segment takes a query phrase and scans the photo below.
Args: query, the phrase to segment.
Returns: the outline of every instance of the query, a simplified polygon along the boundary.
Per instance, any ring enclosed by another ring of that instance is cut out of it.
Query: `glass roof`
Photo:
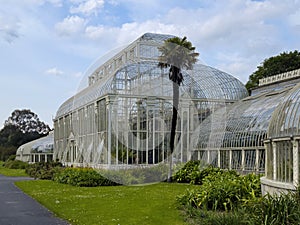
[[[280,104],[279,104],[274,113],[271,120],[268,132],[268,138],[290,137],[291,136],[296,135],[300,135],[300,84],[299,84],[293,88],[286,96]]]
[[[107,94],[126,95],[153,96],[160,98],[161,97],[172,97],[172,83],[169,81],[167,69],[160,69],[158,66],[158,62],[152,61],[144,61],[137,63],[131,63],[124,66],[111,76],[104,77],[77,94],[62,104],[57,113],[56,117],[58,117],[94,101]],[[193,70],[182,70],[184,80],[180,90],[181,95],[188,94],[190,98],[213,100],[236,101],[245,97],[248,96],[247,90],[241,82],[232,76],[226,73],[211,67],[200,64],[194,65]]]
[[[17,155],[18,155],[22,154],[21,153],[22,150],[23,154],[38,153],[48,153],[53,152],[54,138],[54,134],[52,130],[46,137],[43,137],[32,141],[20,146],[17,151]]]
[[[86,75],[88,76],[89,86],[62,104],[57,113],[56,118],[71,111],[79,108],[107,94],[120,94],[162,97],[168,97],[172,96],[172,87],[171,83],[168,79],[168,73],[167,69],[161,70],[158,66],[158,59],[160,54],[158,48],[165,40],[176,36],[162,34],[146,33],[119,52],[110,56],[106,56],[103,60],[99,59],[87,70]],[[182,71],[184,77],[184,81],[181,90],[181,94],[187,94],[193,98],[200,98],[207,99],[235,101],[248,96],[248,94],[244,86],[240,81],[228,74],[208,66],[199,64],[194,66],[194,69],[189,71]]]
[[[221,109],[205,120],[200,124],[198,148],[202,149],[209,148],[221,148],[244,147],[252,147],[263,146],[263,141],[266,137],[268,127],[273,113],[279,104],[284,98],[284,97],[292,87],[285,87],[277,91],[270,90],[269,92],[265,91],[253,96],[250,96],[230,105],[226,106],[226,108]]]

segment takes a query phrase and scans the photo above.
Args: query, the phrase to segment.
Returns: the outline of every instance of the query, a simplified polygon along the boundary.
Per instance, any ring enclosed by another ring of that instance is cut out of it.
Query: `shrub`
[[[90,168],[64,168],[64,169],[57,172],[54,177],[54,181],[56,181],[60,183],[69,184],[74,186],[85,187],[107,186],[113,186],[118,185],[118,184],[106,178],[101,175],[96,171]]]
[[[173,176],[173,180],[179,183],[190,183],[192,179],[193,176],[194,179],[196,174],[197,177],[198,171],[199,173],[201,168],[200,168],[202,164],[200,160],[195,160],[193,161],[189,161],[186,163],[185,163],[183,167],[176,172]],[[192,176],[192,178],[190,175],[193,174]]]
[[[10,160],[6,161],[3,165],[5,167],[9,169],[27,169],[25,168],[29,165],[27,164],[29,163],[18,160]]]
[[[222,169],[211,166],[212,165],[206,166],[202,161],[198,160],[194,160],[196,161],[190,161],[185,164],[181,169],[177,171],[173,177],[173,180],[179,183],[186,183],[197,184],[201,185],[203,183],[203,179],[209,175],[212,174],[224,173]]]
[[[272,195],[268,194],[261,198],[256,201],[251,202],[245,206],[245,208],[249,215],[249,222],[255,225],[266,224],[270,225],[293,224],[299,224],[300,218],[300,207],[299,188],[297,192],[293,192],[283,193],[279,195],[276,194]]]
[[[221,170],[217,172],[213,170],[213,172],[207,174],[202,180],[203,184],[198,187],[188,191],[184,194],[178,197],[178,202],[184,205],[192,206],[192,207],[205,209],[208,210],[231,210],[235,208],[239,205],[245,204],[249,201],[258,197],[260,197],[260,183],[259,176],[254,175],[250,174],[245,176],[246,177],[241,176],[234,171],[223,171]],[[250,185],[250,183],[254,183]]]
[[[59,171],[62,167],[62,164],[59,162],[37,162],[39,163],[29,164],[25,171],[28,175],[35,178],[36,179],[40,179],[53,180],[53,177],[55,173]]]

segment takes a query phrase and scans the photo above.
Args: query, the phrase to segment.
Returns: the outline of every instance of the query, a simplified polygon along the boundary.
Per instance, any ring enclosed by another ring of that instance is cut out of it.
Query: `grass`
[[[25,170],[23,169],[10,169],[3,167],[3,162],[0,162],[0,174],[7,176],[21,177],[28,176],[25,172]]]
[[[251,224],[253,223],[248,223],[248,219],[247,214],[243,209],[238,209],[234,211],[215,211],[211,210],[197,209],[193,207],[188,206],[186,207],[180,207],[181,211],[182,209],[182,214],[186,222],[190,225],[200,225],[198,224],[205,225],[247,225]]]
[[[158,224],[169,225],[181,225],[185,224],[184,220],[176,206],[176,196],[184,192],[189,186],[185,184],[161,183],[143,186],[124,186],[102,187],[85,188],[81,187],[76,187],[45,180],[36,180],[34,181],[24,181],[16,182],[16,185],[57,215],[73,224],[83,225],[124,225],[154,225]]]

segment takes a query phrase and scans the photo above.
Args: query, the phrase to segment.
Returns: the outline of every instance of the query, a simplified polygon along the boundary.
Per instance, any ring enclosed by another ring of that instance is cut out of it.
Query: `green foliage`
[[[260,176],[252,174],[243,176],[234,171],[222,170],[210,167],[205,168],[201,170],[198,167],[198,162],[188,162],[176,175],[180,178],[185,179],[191,183],[191,174],[197,174],[197,179],[201,181],[199,186],[194,186],[181,195],[177,196],[177,200],[184,212],[189,223],[193,224],[216,225],[220,224],[261,225],[299,224],[300,218],[300,188],[295,192],[290,192],[286,194],[261,196]]]
[[[25,170],[23,169],[9,169],[5,167],[4,166],[5,162],[1,161],[0,162],[0,174],[7,176],[17,177],[21,177],[28,176],[25,172]]]
[[[9,157],[16,154],[17,148],[18,147],[12,146],[1,146],[0,144],[0,160],[3,161],[9,160],[8,159]]]
[[[203,178],[202,185],[196,188],[189,190],[184,194],[178,197],[178,202],[181,204],[203,209],[210,210],[221,210],[225,211],[232,210],[256,198],[260,197],[260,181],[259,176],[251,174],[244,176],[239,175],[234,171],[224,171],[220,170],[219,172],[214,171]]]
[[[3,165],[5,168],[12,169],[27,169],[25,168],[29,165],[27,164],[29,163],[21,161],[17,160],[10,160],[10,159],[6,161]]]
[[[173,180],[180,183],[203,184],[202,183],[204,178],[210,174],[213,175],[211,174],[224,173],[222,172],[224,171],[219,168],[214,167],[210,165],[209,166],[205,166],[204,162],[203,162],[199,160],[194,160],[196,161],[188,161],[182,168],[177,171],[173,177]]]
[[[55,175],[53,180],[64,184],[69,184],[74,186],[85,187],[108,186],[113,186],[118,185],[118,184],[106,178],[101,175],[96,171],[94,169],[88,168],[64,168],[63,170],[57,171]]]
[[[29,164],[27,167],[25,171],[28,175],[35,178],[36,179],[43,179],[52,180],[54,176],[54,174],[61,170],[62,168],[62,164],[58,162],[37,162],[39,163]]]
[[[162,46],[158,48],[161,53],[161,55],[159,58],[160,64],[159,62],[159,67],[169,67],[174,66],[180,69],[184,68],[191,69],[196,62],[199,55],[199,53],[194,52],[195,48],[190,41],[188,41],[186,37],[181,38],[177,37],[173,37],[175,38],[170,38],[166,40]],[[177,80],[170,79],[176,83],[179,83],[175,81]]]
[[[199,172],[200,172],[201,168],[201,162],[200,160],[197,160],[193,161],[188,161],[188,162],[184,164],[184,166],[175,173],[173,177],[173,180],[180,183],[190,183],[191,181],[191,179],[190,174],[194,173],[195,174]]]
[[[249,222],[247,216],[245,216],[245,212],[243,210],[229,211],[226,212],[222,211],[210,211],[197,209],[189,206],[181,209],[186,222],[191,225],[227,225],[254,225],[250,223]]]
[[[12,112],[10,117],[5,121],[4,126],[4,127],[9,126],[15,126],[23,133],[34,133],[40,135],[46,135],[50,132],[50,127],[39,119],[37,114],[28,109],[19,110],[17,109]]]
[[[248,91],[253,88],[258,86],[259,79],[264,78],[278,74],[286,72],[300,68],[300,53],[296,50],[294,51],[280,53],[280,55],[274,56],[264,60],[265,61],[261,64],[263,65],[258,66],[256,71],[252,74],[250,75],[249,80],[246,84],[246,89],[247,87]]]
[[[0,131],[0,160],[6,161],[10,155],[15,155],[18,147],[26,143],[44,136],[48,134],[50,130],[49,126],[39,120],[38,116],[29,110],[14,110],[11,115],[5,122],[4,127]]]
[[[246,209],[249,215],[249,220],[252,224],[256,225],[264,224],[271,225],[294,224],[299,224],[300,218],[300,207],[299,188],[296,192],[290,192],[278,195],[273,195],[267,194],[262,198],[252,202],[246,205]]]

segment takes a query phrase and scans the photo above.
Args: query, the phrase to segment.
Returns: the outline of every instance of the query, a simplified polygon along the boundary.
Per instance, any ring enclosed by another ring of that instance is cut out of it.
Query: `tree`
[[[7,146],[5,147],[12,146],[17,147],[23,143],[21,140],[23,135],[23,134],[17,126],[13,125],[5,125],[1,131],[0,129],[0,145],[3,146]]]
[[[249,80],[246,84],[246,88],[247,88],[249,92],[254,88],[258,86],[259,80],[260,79],[268,77],[300,68],[300,53],[296,49],[295,51],[285,52],[279,54],[279,55],[271,57],[267,59],[265,59],[261,65],[257,67],[257,69],[254,73],[250,75]]]
[[[183,81],[183,77],[181,71],[184,68],[188,69],[192,69],[193,65],[196,63],[199,53],[194,52],[195,48],[191,42],[187,41],[186,37],[181,38],[175,37],[166,40],[162,46],[158,48],[161,53],[158,66],[161,68],[169,68],[169,78],[172,82],[173,86],[173,106],[171,127],[170,144],[170,169],[168,177],[168,181],[172,181],[171,180],[172,154],[174,150],[174,144],[176,131],[178,111],[179,99],[179,87]]]
[[[37,115],[29,110],[16,110],[12,112],[10,117],[5,121],[4,126],[0,131],[0,159],[5,160],[11,155],[15,154],[17,149],[19,146],[28,142],[44,136],[48,134],[50,130],[50,127],[44,123],[40,121]]]
[[[30,110],[28,109],[25,109],[21,110],[17,110],[13,111],[10,117],[5,121],[4,126],[13,125],[14,125],[19,128],[21,132],[26,133],[36,133],[44,135],[47,135],[51,129],[50,128],[50,127],[43,122],[41,122],[37,115]]]

